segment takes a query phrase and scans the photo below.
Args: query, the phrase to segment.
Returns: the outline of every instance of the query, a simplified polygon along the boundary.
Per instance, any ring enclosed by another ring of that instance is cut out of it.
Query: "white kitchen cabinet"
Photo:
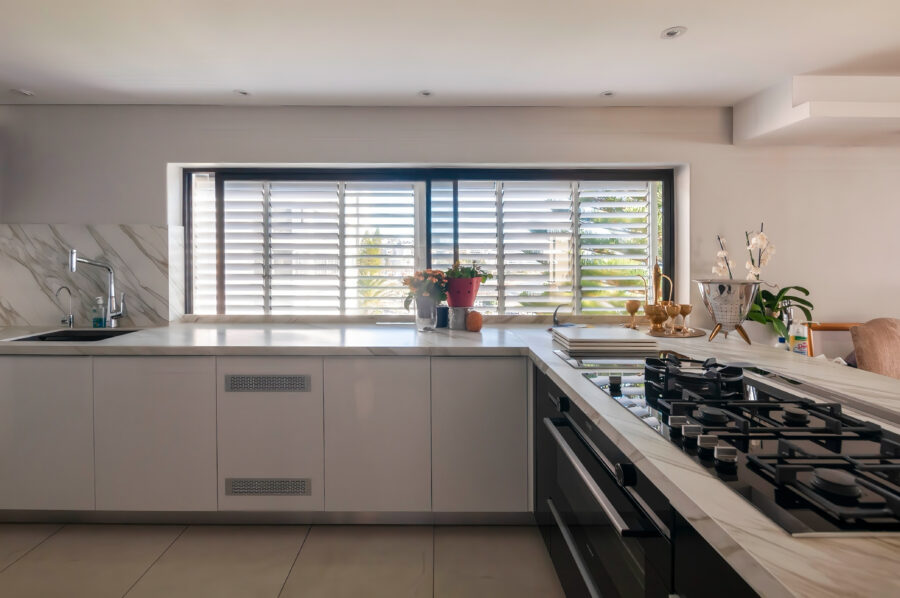
[[[279,357],[230,357],[217,359],[218,483],[219,510],[276,510],[283,511],[306,510],[324,510],[323,441],[323,360],[319,358]]]
[[[431,369],[433,504],[434,512],[528,512],[528,404],[526,359],[517,357],[474,358],[466,357],[434,357]]]
[[[94,508],[94,487],[91,357],[0,356],[0,509],[89,510]]]
[[[399,511],[422,512],[431,510],[430,395],[428,357],[336,357],[325,359],[325,507],[327,511]]]
[[[128,511],[177,511],[216,510],[216,415],[215,360],[211,357],[149,357],[94,357],[94,406],[96,505],[97,510]]]

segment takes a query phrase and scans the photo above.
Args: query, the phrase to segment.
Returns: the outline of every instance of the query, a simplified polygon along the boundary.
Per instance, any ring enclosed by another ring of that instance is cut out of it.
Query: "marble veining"
[[[90,318],[89,313],[94,296],[106,296],[106,273],[100,269],[82,266],[74,273],[67,270],[67,255],[70,248],[76,248],[82,256],[108,262],[114,268],[118,293],[125,292],[128,315],[119,322],[123,326],[158,326],[167,323],[173,314],[178,318],[183,312],[183,302],[171,306],[172,291],[169,284],[170,256],[169,232],[167,227],[148,225],[0,224],[0,324],[5,326],[56,325],[68,309],[68,300],[64,291],[58,299],[54,294],[63,284],[71,289],[73,296],[72,306],[77,326],[87,326]],[[179,284],[183,298],[183,281]]]
[[[765,596],[883,596],[900,594],[900,580],[896,573],[900,565],[900,536],[861,537],[793,537],[726,486],[599,390],[556,356],[551,343],[541,340],[541,333],[521,331],[520,335],[528,345],[532,360],[588,414],[593,414],[592,421],[634,460],[635,465],[669,497],[673,505],[756,591]],[[709,343],[702,339],[660,340],[661,348],[673,349],[692,357],[715,357],[723,362],[752,362],[776,371],[835,390],[848,392],[874,406],[878,405],[894,413],[900,413],[900,381],[761,346],[746,347],[738,338]],[[847,413],[878,420],[848,408]],[[881,422],[886,427],[897,431],[897,426]]]
[[[553,353],[554,346],[544,325],[490,325],[477,334],[458,330],[418,334],[412,325],[339,324],[195,323],[148,329],[97,343],[28,343],[0,341],[0,354],[142,355],[526,355],[558,384],[667,496],[675,507],[760,595],[826,597],[900,595],[900,537],[793,537],[597,388]],[[660,346],[697,358],[713,356],[723,362],[747,362],[856,397],[859,405],[876,407],[900,415],[900,381],[759,345],[748,347],[739,339],[718,339],[712,343],[703,339],[659,340]],[[33,327],[0,329],[0,339],[9,339],[37,331]],[[849,407],[846,412],[878,421]],[[883,426],[898,431],[899,426],[882,421]]]

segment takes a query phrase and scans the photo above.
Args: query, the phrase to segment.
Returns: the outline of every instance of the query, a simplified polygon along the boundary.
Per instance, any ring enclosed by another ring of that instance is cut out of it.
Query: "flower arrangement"
[[[482,266],[477,264],[473,261],[471,265],[461,265],[458,260],[446,273],[447,278],[451,279],[468,278],[480,278],[482,283],[486,282],[489,279],[493,278],[492,274],[484,270]]]
[[[813,305],[807,298],[810,291],[800,286],[792,285],[781,288],[776,294],[766,289],[759,289],[746,317],[750,320],[770,326],[782,337],[788,337],[791,316],[790,309],[795,306],[802,312],[808,321],[812,318],[811,312]],[[747,272],[746,280],[759,281],[762,267],[766,266],[776,251],[775,247],[764,232],[764,222],[758,231],[745,231],[745,236],[749,258],[745,265]],[[733,279],[734,262],[730,259],[724,239],[717,235],[717,239],[720,249],[717,253],[717,260],[712,269],[713,273],[724,278],[727,273],[729,279]]]
[[[419,297],[430,298],[435,304],[439,304],[447,298],[448,281],[444,272],[440,270],[430,269],[418,271],[411,276],[404,277],[402,284],[408,288],[408,294],[404,301],[404,307],[408,310],[414,298]]]
[[[761,268],[767,264],[776,251],[775,247],[769,240],[763,231],[764,223],[760,225],[760,232],[744,231],[750,259],[746,262],[745,267],[748,272],[746,280],[760,280]],[[717,253],[717,260],[712,269],[713,273],[724,278],[727,273],[729,279],[733,279],[734,262],[730,258],[724,239],[717,235],[717,239],[720,249]]]

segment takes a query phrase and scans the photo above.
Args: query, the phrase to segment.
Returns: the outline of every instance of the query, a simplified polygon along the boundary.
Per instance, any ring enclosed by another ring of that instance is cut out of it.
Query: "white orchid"
[[[734,264],[732,260],[730,260],[726,247],[724,239],[717,235],[717,240],[721,249],[716,254],[716,262],[712,269],[712,273],[723,278],[724,278],[727,273],[729,279],[733,278],[733,268]]]
[[[768,264],[771,256],[775,254],[775,247],[771,243],[766,246],[765,250],[761,253],[760,258],[760,266],[764,266]]]
[[[748,271],[747,280],[758,280],[760,273],[760,268],[750,265],[748,261],[748,265],[747,267]]]
[[[747,244],[747,248],[750,258],[746,263],[745,267],[748,271],[747,280],[759,280],[761,272],[761,267],[767,265],[772,255],[775,255],[775,247],[770,243],[768,238],[763,231],[763,225],[761,224],[759,232],[745,232]]]
[[[748,250],[764,250],[768,244],[768,240],[766,235],[762,232],[760,232],[749,236]]]

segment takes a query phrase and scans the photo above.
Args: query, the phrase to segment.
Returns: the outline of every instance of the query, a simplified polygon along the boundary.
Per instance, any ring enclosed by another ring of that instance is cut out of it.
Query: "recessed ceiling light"
[[[249,96],[251,95],[249,91],[242,89],[234,89],[233,91],[236,95],[245,96]]]
[[[681,36],[687,32],[687,28],[683,26],[674,26],[664,29],[661,33],[661,38],[666,39],[672,39]]]
[[[422,97],[431,97],[433,94],[433,92],[429,90],[422,90],[418,92],[418,95]]]
[[[20,88],[10,90],[10,92],[19,95],[27,97],[33,97],[37,94],[33,91],[28,89]]]
[[[603,92],[599,95],[606,97],[611,97],[615,95],[615,92],[610,90],[608,90]]]

